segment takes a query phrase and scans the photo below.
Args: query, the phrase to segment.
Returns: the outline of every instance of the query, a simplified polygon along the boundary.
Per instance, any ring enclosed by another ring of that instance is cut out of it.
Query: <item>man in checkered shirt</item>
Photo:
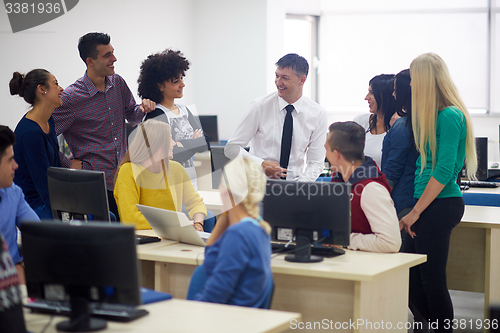
[[[66,88],[62,94],[63,105],[54,111],[55,129],[57,135],[63,134],[74,156],[74,160],[63,159],[62,164],[67,167],[71,166],[88,170],[104,171],[106,175],[106,181],[110,211],[114,213],[119,221],[118,212],[113,194],[114,186],[113,180],[116,169],[127,149],[127,140],[125,124],[125,120],[134,125],[141,122],[145,114],[155,109],[156,105],[152,100],[144,99],[140,105],[136,105],[135,99],[123,78],[114,72],[114,64],[117,60],[114,54],[114,50],[110,42],[110,35],[95,32],[86,34],[79,39],[78,49],[82,60],[86,63],[87,69],[83,77],[79,78],[75,83]]]

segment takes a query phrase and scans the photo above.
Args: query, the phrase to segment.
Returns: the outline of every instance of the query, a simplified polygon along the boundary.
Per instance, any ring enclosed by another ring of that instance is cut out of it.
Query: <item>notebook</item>
[[[184,212],[179,212],[137,204],[138,208],[151,226],[157,235],[165,239],[174,240],[192,245],[205,246],[206,241],[210,235],[210,233],[202,232],[197,231],[187,217]]]

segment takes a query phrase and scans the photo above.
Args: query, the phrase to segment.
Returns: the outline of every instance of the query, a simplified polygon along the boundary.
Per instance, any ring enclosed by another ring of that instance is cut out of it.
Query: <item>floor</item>
[[[484,293],[469,292],[450,290],[450,293],[454,307],[456,329],[454,329],[454,332],[467,333],[476,333],[483,332],[482,324],[484,323]],[[409,313],[409,320],[412,321],[411,313]],[[412,333],[411,329],[407,332]]]

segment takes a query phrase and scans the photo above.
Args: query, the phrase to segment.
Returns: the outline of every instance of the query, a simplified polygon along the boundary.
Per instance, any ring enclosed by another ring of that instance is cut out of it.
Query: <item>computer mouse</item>
[[[499,163],[497,162],[495,162],[491,164],[491,168],[499,168]]]

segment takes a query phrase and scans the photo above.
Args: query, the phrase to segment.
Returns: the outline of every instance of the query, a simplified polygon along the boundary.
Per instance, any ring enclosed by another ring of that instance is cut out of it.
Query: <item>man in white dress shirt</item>
[[[325,110],[318,104],[302,94],[304,84],[306,80],[309,67],[306,59],[296,54],[286,54],[277,63],[275,83],[277,88],[277,92],[255,99],[246,112],[225,148],[225,155],[232,160],[240,154],[246,155],[261,164],[268,178],[302,181],[314,181],[321,173],[324,167],[325,149],[323,145],[327,134],[327,119]],[[281,140],[286,136],[283,131],[288,109],[291,109],[292,126],[291,145],[288,149],[289,154],[284,165],[280,161],[283,149]],[[252,140],[249,153],[244,149]]]

